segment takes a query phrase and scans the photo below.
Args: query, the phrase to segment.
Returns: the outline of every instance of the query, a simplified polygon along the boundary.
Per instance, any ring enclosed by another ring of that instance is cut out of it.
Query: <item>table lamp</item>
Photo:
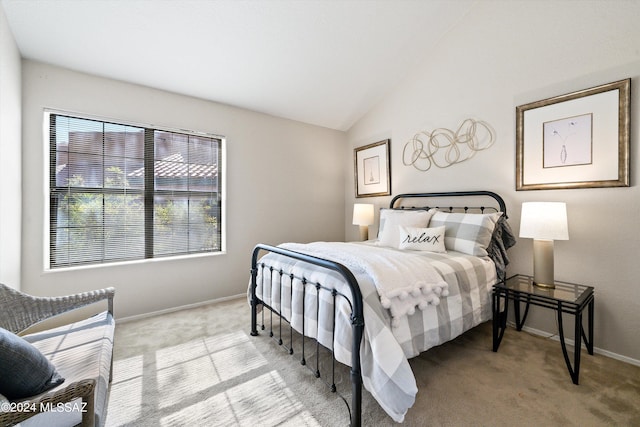
[[[541,287],[550,288],[555,288],[554,281],[554,240],[569,240],[566,208],[566,204],[562,202],[526,202],[522,204],[520,231],[519,236],[525,238],[534,238],[533,244],[534,284]]]
[[[354,204],[353,217],[353,221],[352,221],[354,225],[359,225],[360,231],[360,236],[361,240],[368,240],[368,226],[374,223],[374,204],[363,204],[357,203]]]

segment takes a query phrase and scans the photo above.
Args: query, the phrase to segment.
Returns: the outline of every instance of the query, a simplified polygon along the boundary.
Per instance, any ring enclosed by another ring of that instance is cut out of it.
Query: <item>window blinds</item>
[[[220,168],[222,152],[222,139],[212,137],[116,123],[52,113],[49,117],[50,155],[50,267],[57,267],[220,251],[222,247],[221,219]]]

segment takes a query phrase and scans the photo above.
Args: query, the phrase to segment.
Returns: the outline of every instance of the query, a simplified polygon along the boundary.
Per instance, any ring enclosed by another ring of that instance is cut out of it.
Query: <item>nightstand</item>
[[[516,274],[494,285],[492,295],[493,325],[493,352],[497,351],[504,334],[506,327],[509,300],[514,301],[514,311],[516,328],[519,332],[525,323],[528,312],[531,305],[549,308],[556,311],[558,322],[558,329],[560,341],[565,361],[571,377],[574,384],[578,384],[580,363],[581,343],[583,338],[589,355],[593,355],[594,292],[593,287],[559,281],[555,281],[555,288],[545,288],[534,285],[532,276]],[[562,315],[564,313],[574,315],[574,348],[573,367],[570,360],[565,343]],[[582,320],[584,309],[587,308],[587,332],[584,328]],[[521,315],[521,303],[525,303],[525,312]]]

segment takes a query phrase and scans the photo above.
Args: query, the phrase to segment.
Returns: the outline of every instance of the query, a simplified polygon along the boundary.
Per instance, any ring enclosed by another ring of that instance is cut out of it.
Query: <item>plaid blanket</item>
[[[492,260],[450,251],[446,253],[419,252],[421,255],[432,260],[432,264],[448,284],[450,294],[436,306],[430,305],[410,316],[404,316],[396,327],[391,327],[391,316],[388,310],[383,308],[371,277],[365,272],[354,272],[363,296],[365,327],[360,353],[363,384],[393,420],[402,422],[407,411],[413,405],[418,389],[408,359],[435,346],[451,340],[471,328],[491,318],[491,289],[496,280],[495,266]],[[350,366],[352,338],[349,303],[343,298],[334,299],[329,292],[317,292],[314,283],[318,283],[327,288],[335,288],[338,292],[350,297],[348,287],[338,273],[275,254],[267,254],[259,262],[274,267],[272,274],[262,274],[263,269],[259,269],[256,292],[259,298],[286,318],[295,330],[316,339],[327,348],[333,348],[335,359]],[[380,251],[398,251],[391,248],[379,247]],[[281,281],[280,270],[285,273],[282,277],[282,286],[275,286]],[[306,285],[302,283],[302,276],[307,280]],[[334,333],[334,307],[336,316]]]

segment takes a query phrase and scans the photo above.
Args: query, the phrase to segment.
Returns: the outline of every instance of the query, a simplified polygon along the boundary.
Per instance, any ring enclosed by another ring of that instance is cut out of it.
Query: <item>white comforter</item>
[[[446,297],[448,293],[448,285],[437,270],[431,265],[430,260],[415,253],[396,251],[382,251],[376,246],[350,243],[332,242],[316,242],[307,244],[287,243],[280,246],[284,248],[313,255],[341,263],[351,270],[355,274],[369,274],[380,297],[382,306],[390,311],[392,319],[392,326],[397,327],[402,317],[414,314],[416,307],[423,311],[429,305],[439,305],[441,297]]]
[[[491,305],[490,290],[496,279],[495,264],[490,260],[451,251],[445,254],[421,252],[419,256],[427,259],[448,285],[448,296],[441,299],[438,305],[430,305],[410,315],[399,318],[395,327],[391,327],[392,315],[382,305],[372,277],[364,268],[355,268],[354,275],[358,281],[363,296],[365,327],[360,353],[363,384],[394,421],[402,422],[407,411],[413,404],[418,390],[408,359],[432,347],[448,341],[491,317]],[[335,336],[333,332],[333,300],[328,292],[320,293],[320,305],[316,304],[316,292],[312,283],[321,283],[324,287],[333,288],[346,295],[350,295],[347,285],[338,273],[274,254],[268,254],[259,261],[262,265],[275,267],[270,275],[268,268],[258,270],[257,294],[260,299],[283,315],[299,333],[303,331],[308,336],[315,338],[326,347],[333,348],[336,359],[350,366],[352,335],[349,304],[342,299],[336,299],[336,313]],[[371,249],[379,252],[379,256],[395,258],[398,250],[370,245]],[[279,269],[285,272],[285,289],[281,292],[278,286],[270,286],[280,280]],[[296,251],[314,255],[313,249],[306,250],[302,245]],[[302,276],[307,280],[307,290],[303,291]],[[294,279],[290,280],[288,274],[294,274]],[[361,246],[367,244],[353,243]]]

